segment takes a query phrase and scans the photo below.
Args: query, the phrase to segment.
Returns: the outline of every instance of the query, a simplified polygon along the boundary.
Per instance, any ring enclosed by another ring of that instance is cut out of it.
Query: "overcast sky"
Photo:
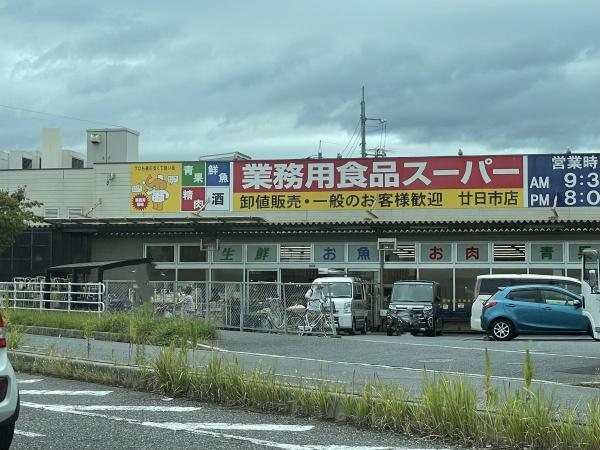
[[[600,1],[502,1],[310,0],[128,2],[107,0],[92,2],[57,0],[0,0],[0,104],[98,122],[92,123],[42,115],[0,107],[0,149],[39,149],[42,127],[61,127],[65,148],[85,149],[85,129],[117,125],[140,131],[140,160],[192,160],[203,154],[240,151],[255,158],[301,158],[316,154],[321,139],[324,157],[359,155],[355,132],[360,114],[360,90],[365,85],[367,117],[387,119],[386,148],[389,156],[454,155],[460,147],[467,154],[525,152],[600,151]],[[370,121],[367,147],[380,147],[384,140],[377,121]]]

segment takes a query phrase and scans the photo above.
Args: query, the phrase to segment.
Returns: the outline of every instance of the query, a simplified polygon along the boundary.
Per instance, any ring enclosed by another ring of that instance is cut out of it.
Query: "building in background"
[[[597,154],[476,155],[388,158],[252,160],[241,154],[205,156],[195,161],[177,161],[167,154],[164,161],[144,162],[138,160],[139,133],[123,128],[87,130],[87,166],[79,169],[68,166],[44,169],[44,161],[58,162],[41,154],[42,171],[0,170],[0,189],[12,190],[25,184],[29,197],[44,203],[38,212],[46,218],[47,224],[22,234],[14,246],[0,254],[0,280],[16,276],[39,275],[46,266],[76,262],[152,257],[156,264],[153,281],[258,281],[309,282],[328,269],[390,284],[401,279],[425,279],[441,283],[444,307],[460,315],[469,311],[476,275],[494,273],[532,273],[579,276],[579,260],[583,247],[600,248],[600,182]],[[111,276],[126,280],[131,273],[115,270]],[[50,147],[57,148],[56,133],[49,133]]]

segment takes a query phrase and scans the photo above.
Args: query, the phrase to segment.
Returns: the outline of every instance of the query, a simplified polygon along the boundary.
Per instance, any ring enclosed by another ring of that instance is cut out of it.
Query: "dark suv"
[[[387,335],[400,334],[407,331],[414,335],[421,332],[430,336],[441,335],[443,330],[442,309],[439,283],[430,281],[411,280],[409,281],[398,281],[394,283],[387,315]]]

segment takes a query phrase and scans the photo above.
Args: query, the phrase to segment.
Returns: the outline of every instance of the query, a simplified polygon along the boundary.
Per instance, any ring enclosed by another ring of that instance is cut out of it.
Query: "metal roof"
[[[123,235],[149,234],[158,235],[207,235],[218,236],[329,234],[371,234],[379,236],[405,234],[433,234],[498,233],[507,234],[520,233],[524,234],[553,232],[566,233],[587,233],[600,232],[600,220],[501,220],[479,221],[390,221],[374,220],[352,221],[267,221],[261,217],[193,217],[191,218],[116,218],[94,219],[83,218],[69,219],[46,219],[54,227],[63,231],[96,234]]]

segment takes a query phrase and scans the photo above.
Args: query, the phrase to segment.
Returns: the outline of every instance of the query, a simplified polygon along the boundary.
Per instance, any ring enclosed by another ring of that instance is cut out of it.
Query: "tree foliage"
[[[41,206],[40,202],[35,201],[28,199],[25,192],[25,188],[21,187],[15,191],[11,192],[4,190],[0,190],[0,251],[12,245],[17,234],[26,229],[31,223],[42,222],[42,218],[30,210],[35,207]]]

